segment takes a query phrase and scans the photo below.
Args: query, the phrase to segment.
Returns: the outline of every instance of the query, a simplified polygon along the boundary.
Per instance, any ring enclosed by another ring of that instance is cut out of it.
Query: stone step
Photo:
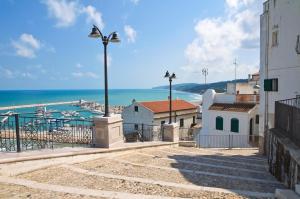
[[[278,199],[300,199],[300,196],[293,191],[294,190],[286,189],[276,189],[275,194],[275,198]]]

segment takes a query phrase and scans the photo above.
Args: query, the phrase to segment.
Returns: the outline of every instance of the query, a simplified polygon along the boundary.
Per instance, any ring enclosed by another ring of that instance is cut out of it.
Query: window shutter
[[[223,118],[221,117],[217,117],[216,120],[216,129],[219,130],[223,130]]]
[[[272,91],[272,83],[271,79],[265,79],[264,82],[264,91]]]
[[[238,133],[239,131],[239,120],[235,118],[231,119],[231,132],[233,132]]]

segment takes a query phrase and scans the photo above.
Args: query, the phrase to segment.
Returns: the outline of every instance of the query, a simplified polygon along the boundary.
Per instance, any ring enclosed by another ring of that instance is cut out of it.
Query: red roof
[[[160,113],[169,112],[169,100],[165,100],[167,101],[158,101],[144,102],[140,102],[140,104],[149,109],[153,112],[156,113]],[[172,111],[176,111],[193,109],[197,109],[197,106],[194,105],[184,100],[172,100]]]
[[[254,105],[256,104],[240,103],[229,104],[225,103],[215,103],[210,106],[209,110],[225,111],[238,112],[247,112],[256,106]]]

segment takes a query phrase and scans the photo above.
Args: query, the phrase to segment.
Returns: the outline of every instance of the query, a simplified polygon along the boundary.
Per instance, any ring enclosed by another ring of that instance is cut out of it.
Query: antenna
[[[236,88],[237,82],[236,83],[237,78],[237,66],[238,64],[236,58],[233,63],[235,66],[235,92],[236,94],[237,86]]]
[[[206,78],[208,74],[208,68],[203,68],[202,71],[202,73],[205,77],[205,86],[207,82],[206,83]]]
[[[233,63],[235,66],[235,81],[236,83],[237,75],[237,66],[238,64],[236,58]]]

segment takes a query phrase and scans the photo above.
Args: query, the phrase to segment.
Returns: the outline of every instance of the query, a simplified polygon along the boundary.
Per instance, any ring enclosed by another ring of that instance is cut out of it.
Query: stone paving
[[[129,151],[61,158],[49,160],[43,160],[0,165],[0,187],[1,191],[0,198],[99,198],[201,198],[208,199],[212,198],[229,199],[262,198],[274,198],[275,188],[285,188],[266,171],[266,159],[257,154],[257,150],[230,150],[204,149],[169,146],[165,147],[148,148]]]

